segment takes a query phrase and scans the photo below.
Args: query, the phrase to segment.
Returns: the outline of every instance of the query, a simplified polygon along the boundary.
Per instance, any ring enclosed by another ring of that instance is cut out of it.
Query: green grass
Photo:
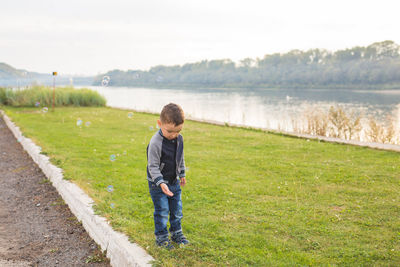
[[[14,90],[9,88],[0,88],[0,104],[17,107],[34,107],[37,105],[41,107],[51,107],[53,102],[53,88],[42,86],[34,86],[34,87],[27,89]],[[59,87],[55,89],[55,106],[105,106],[106,102],[105,98],[95,91],[86,88],[80,89],[75,89],[72,87]]]
[[[183,189],[183,225],[184,233],[192,243],[188,247],[171,251],[159,250],[154,243],[153,208],[146,180],[146,146],[156,130],[156,115],[135,112],[130,120],[126,111],[107,108],[57,108],[55,112],[41,113],[35,108],[16,108],[4,107],[6,112],[28,137],[33,139],[51,159],[51,161],[65,170],[64,176],[78,185],[94,199],[96,212],[110,220],[113,227],[128,234],[130,238],[144,248],[157,260],[156,264],[164,266],[333,266],[400,266],[400,153],[294,138],[248,129],[218,126],[186,120],[183,131],[188,184]],[[76,126],[77,117],[83,120],[83,127]],[[113,153],[118,157],[113,163],[108,159]],[[107,192],[107,185],[114,185],[113,193]],[[84,127],[86,120],[91,122],[89,127]],[[113,202],[116,208],[110,207]]]

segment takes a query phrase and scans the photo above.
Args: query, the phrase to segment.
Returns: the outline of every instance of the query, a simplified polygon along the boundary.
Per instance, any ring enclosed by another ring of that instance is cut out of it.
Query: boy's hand
[[[180,184],[181,186],[185,186],[186,182],[186,178],[185,177],[181,177],[180,180]]]
[[[174,194],[170,191],[168,187],[165,183],[161,183],[160,186],[164,194],[166,194],[168,196],[172,197]]]

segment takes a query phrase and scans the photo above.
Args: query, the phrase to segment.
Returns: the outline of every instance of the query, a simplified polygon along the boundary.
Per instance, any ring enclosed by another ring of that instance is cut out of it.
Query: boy
[[[160,129],[151,139],[147,148],[147,177],[150,193],[154,206],[154,216],[156,243],[158,246],[170,249],[174,248],[169,239],[167,228],[168,215],[169,213],[170,226],[169,230],[171,234],[172,241],[179,245],[186,245],[190,243],[183,234],[181,226],[182,212],[181,187],[186,184],[185,173],[185,164],[183,150],[183,137],[179,134],[182,129],[184,121],[184,114],[182,108],[176,104],[171,103],[163,107],[157,123]]]

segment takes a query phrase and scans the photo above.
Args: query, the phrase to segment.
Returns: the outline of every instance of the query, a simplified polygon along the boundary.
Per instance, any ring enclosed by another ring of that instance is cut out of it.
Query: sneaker
[[[168,239],[160,240],[156,240],[156,245],[160,247],[167,248],[165,249],[170,250],[174,249],[174,247],[171,243],[169,239],[167,238]]]
[[[180,232],[173,234],[171,238],[173,242],[177,243],[179,246],[183,246],[188,244],[190,243],[183,234],[181,230]]]

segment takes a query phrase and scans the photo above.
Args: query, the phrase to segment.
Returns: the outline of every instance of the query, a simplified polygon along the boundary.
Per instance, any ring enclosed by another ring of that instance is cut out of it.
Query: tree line
[[[306,51],[294,50],[284,53],[267,54],[262,58],[246,58],[236,63],[229,59],[211,60],[205,60],[198,62],[172,66],[165,66],[161,65],[153,67],[148,71],[134,70],[123,71],[119,70],[113,70],[95,77],[93,85],[101,85],[104,76],[110,76],[108,86],[139,86],[162,87],[196,87],[203,88],[226,87],[261,88],[277,88],[281,87],[296,88],[400,88],[400,46],[393,41],[377,42],[365,47],[359,46],[333,52],[323,49],[311,49]]]

